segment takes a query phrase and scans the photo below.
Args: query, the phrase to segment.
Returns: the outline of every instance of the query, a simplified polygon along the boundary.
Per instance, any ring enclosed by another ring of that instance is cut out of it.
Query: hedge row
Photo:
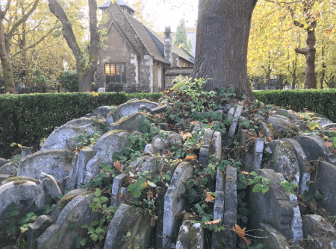
[[[19,143],[25,146],[32,146],[36,149],[39,149],[40,140],[48,136],[56,127],[60,126],[73,119],[79,118],[91,112],[98,107],[106,105],[113,105],[117,106],[133,98],[158,100],[163,95],[160,93],[137,93],[129,94],[121,92],[119,93],[81,93],[51,94],[34,94],[12,95],[0,95],[0,157],[10,158],[14,150],[10,145],[14,142]]]
[[[307,110],[313,112],[323,115],[334,122],[336,122],[336,89],[322,89],[320,90],[283,90],[261,91],[257,91],[253,92],[256,98],[260,101],[266,104],[272,104],[296,111],[303,111]]]

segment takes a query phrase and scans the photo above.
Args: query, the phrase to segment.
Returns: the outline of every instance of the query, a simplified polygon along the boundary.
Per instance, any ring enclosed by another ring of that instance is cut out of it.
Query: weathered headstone
[[[116,248],[121,249],[134,248],[135,244],[137,244],[139,249],[143,249],[148,248],[148,242],[150,234],[151,228],[151,219],[150,215],[146,212],[140,212],[136,210],[132,207],[125,204],[121,204],[119,208],[115,214],[110,224],[105,241],[104,249],[109,249]],[[131,234],[130,238],[126,240],[123,239],[129,231]]]
[[[31,249],[37,249],[37,245],[36,240],[45,230],[53,224],[53,220],[47,216],[45,215],[40,215],[36,220],[36,221],[28,226],[28,248]]]
[[[114,123],[110,124],[110,131],[117,130],[123,130],[131,132],[134,131],[141,131],[141,127],[143,118],[147,118],[141,113],[137,113],[137,112],[129,115],[120,119]]]
[[[174,173],[169,187],[165,195],[164,200],[164,205],[163,228],[163,233],[162,246],[164,249],[166,245],[170,245],[170,236],[176,231],[177,227],[177,220],[175,220],[175,216],[183,210],[184,204],[184,199],[179,198],[186,191],[185,182],[186,180],[191,177],[193,170],[192,166],[188,162],[184,162],[179,164]]]
[[[237,200],[237,169],[234,167],[226,167],[225,184],[225,189],[224,214],[223,218],[224,220],[223,224],[226,229],[224,233],[225,248],[236,248],[236,235],[230,228],[234,227],[237,222],[237,205],[238,207]]]
[[[23,158],[27,156],[32,154],[33,147],[29,147],[23,146],[21,148],[21,158]]]
[[[112,189],[111,194],[111,206],[118,207],[121,203],[119,199],[120,190],[124,181],[128,175],[124,173],[122,173],[114,178],[113,181]]]
[[[321,216],[314,214],[308,215],[303,215],[303,227],[304,237],[308,239],[306,241],[309,249],[336,249],[336,230],[333,225]]]
[[[291,139],[293,139],[299,143],[304,151],[307,157],[308,161],[317,160],[321,158],[333,164],[336,164],[335,156],[330,151],[326,146],[324,143],[323,139],[322,139],[318,136],[312,135],[310,136],[298,136]]]
[[[203,143],[201,146],[199,156],[199,163],[204,166],[208,165],[209,153],[210,155],[212,151],[213,153],[214,148],[211,142],[213,137],[214,131],[210,129],[206,129],[204,134],[203,137]]]
[[[233,143],[233,139],[236,132],[238,121],[240,116],[243,109],[243,108],[244,107],[239,105],[236,110],[234,116],[234,118],[228,132],[227,139],[227,145],[229,146]]]
[[[278,231],[275,228],[268,224],[262,223],[261,224],[260,222],[259,227],[262,231],[257,234],[259,235],[257,236],[266,238],[265,241],[267,248],[274,249],[281,249],[290,248],[285,237]]]
[[[322,161],[314,161],[313,164],[315,166],[316,170],[312,172],[311,178],[314,182],[309,185],[310,194],[314,197],[318,190],[324,197],[319,201],[317,201],[317,206],[319,209],[323,208],[326,210],[327,214],[332,216],[336,215],[336,197],[335,199],[336,191],[336,180],[335,182],[336,174],[336,166],[330,163]]]
[[[55,149],[65,149],[67,146],[67,141],[72,138],[78,137],[81,134],[85,134],[90,135],[94,133],[99,130],[97,126],[95,121],[93,119],[85,118],[79,118],[81,119],[76,119],[68,122],[52,132],[43,144],[41,148],[41,151],[43,151]]]
[[[293,218],[294,211],[293,206],[290,202],[288,197],[286,196],[284,188],[279,184],[285,180],[282,174],[277,173],[273,170],[269,169],[261,169],[256,171],[260,175],[270,180],[269,189],[263,196],[261,192],[255,193],[252,192],[252,188],[250,188],[249,195],[249,202],[250,212],[249,221],[252,228],[256,229],[259,223],[264,223],[268,224],[272,226],[282,234],[283,234],[286,239],[289,240],[293,238],[293,234],[290,225]]]
[[[16,163],[7,163],[1,166],[0,167],[0,174],[12,174],[17,169],[18,165],[17,161]]]
[[[166,110],[168,106],[166,105],[162,105],[164,106],[159,106],[151,109],[151,114],[155,114],[160,113],[166,111]]]
[[[126,143],[127,145],[129,141],[129,133],[124,131],[120,131],[116,130],[117,131],[111,131],[107,133],[100,137],[96,144],[93,146],[93,150],[96,151],[96,155],[88,161],[85,167],[85,172],[84,183],[87,183],[97,175],[99,174],[100,170],[99,164],[103,163],[108,164],[112,164],[112,156],[114,152],[119,152],[126,147]]]
[[[277,132],[273,127],[268,124],[264,123],[266,122],[260,121],[259,124],[259,131],[261,131],[264,136],[265,134],[266,138],[270,138],[269,137],[273,140],[273,139],[277,138],[278,133]]]
[[[89,206],[95,196],[95,193],[89,193],[85,195],[78,195],[71,200],[63,209],[57,219],[56,223],[43,232],[43,234],[37,238],[37,248],[40,249],[70,249],[75,248],[76,239],[80,234],[80,227],[85,224],[90,224],[92,221],[100,219],[101,215],[99,212],[93,213]],[[73,225],[77,225],[77,229],[73,229]]]
[[[272,169],[276,172],[281,173],[284,175],[285,179],[289,181],[293,181],[295,184],[299,185],[300,177],[300,169],[298,160],[297,160],[295,152],[293,148],[287,141],[283,140],[272,140],[270,143],[271,148],[273,152],[271,156],[271,159],[268,168]]]
[[[256,170],[261,168],[263,155],[264,147],[264,141],[261,139],[256,139],[255,142],[253,149],[252,159],[253,161],[253,170]]]
[[[103,106],[99,107],[94,110],[90,113],[87,114],[83,117],[90,118],[94,117],[97,118],[104,118],[106,119],[108,115],[113,108],[115,108],[116,107],[106,106]]]
[[[296,195],[291,194],[290,197],[290,202],[292,203],[294,212],[293,214],[293,218],[291,224],[291,228],[293,235],[293,241],[296,243],[303,241],[303,240],[302,220],[300,210]]]
[[[62,194],[62,193],[54,177],[50,175],[43,173],[42,172],[42,176],[40,180],[40,186],[44,192],[45,196],[45,204],[51,205],[52,204],[57,202],[58,198],[59,195]]]
[[[305,154],[300,144],[296,141],[292,139],[282,139],[287,142],[291,145],[295,152],[297,160],[298,160],[300,169],[300,183],[299,185],[300,189],[300,193],[303,194],[304,192],[309,190],[309,186],[308,183],[310,180],[310,174],[308,171],[310,165],[306,155]]]
[[[55,181],[60,181],[64,188],[66,185],[66,178],[72,166],[72,160],[73,154],[67,150],[61,149],[59,150],[53,150],[39,151],[22,159],[21,158],[17,172],[17,176],[26,176],[38,179],[42,178],[42,172],[53,176],[57,180]]]
[[[194,224],[189,220],[184,220],[181,227],[180,228],[178,237],[175,249],[184,249],[188,248],[199,249],[203,249],[204,247],[204,235],[203,230],[200,223],[196,223]]]

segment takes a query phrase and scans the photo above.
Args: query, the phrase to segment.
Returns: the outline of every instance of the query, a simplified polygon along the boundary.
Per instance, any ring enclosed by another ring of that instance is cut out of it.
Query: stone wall
[[[171,88],[174,84],[172,81],[178,76],[186,77],[190,77],[193,71],[193,67],[172,67],[168,68],[165,68],[164,79],[165,90]]]

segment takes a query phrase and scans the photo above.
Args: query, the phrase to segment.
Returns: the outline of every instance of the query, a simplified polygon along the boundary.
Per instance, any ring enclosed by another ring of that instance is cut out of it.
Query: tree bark
[[[316,89],[317,85],[316,77],[315,72],[315,61],[316,51],[315,47],[316,41],[315,31],[316,25],[316,21],[314,21],[307,30],[307,39],[306,41],[307,47],[303,49],[299,48],[296,48],[295,51],[296,53],[305,55],[306,60],[305,79],[304,85],[304,89]],[[303,26],[295,21],[294,24],[297,26],[301,27]]]
[[[244,95],[249,99],[254,99],[251,89],[251,87],[247,73],[247,51],[251,21],[252,13],[258,0],[199,0],[199,14],[197,26],[197,33],[196,56],[195,64],[193,74],[193,78],[211,78],[206,85],[206,90],[211,90],[216,88],[234,86],[237,97],[241,97]]]
[[[63,35],[69,47],[72,51],[75,57],[76,61],[76,65],[79,82],[79,91],[84,92],[91,91],[91,79],[92,79],[97,66],[98,56],[98,51],[99,35],[97,29],[97,4],[96,0],[88,0],[89,9],[90,25],[90,41],[89,54],[89,66],[85,67],[83,52],[78,45],[73,30],[64,10],[60,5],[57,0],[49,0],[49,9],[58,19],[62,23],[64,32]]]
[[[325,58],[324,59],[325,53],[325,45],[323,45],[322,48],[322,68],[320,82],[320,88],[323,89],[323,84],[325,76],[326,69]]]

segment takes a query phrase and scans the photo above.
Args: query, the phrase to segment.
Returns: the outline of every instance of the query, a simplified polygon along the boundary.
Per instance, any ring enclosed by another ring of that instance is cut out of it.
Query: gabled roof
[[[190,62],[194,63],[194,57],[187,52],[186,52],[181,48],[178,47],[173,44],[172,47],[172,52],[182,58]],[[164,41],[164,37],[161,36],[154,31],[146,27],[146,28],[152,35],[153,36],[162,44],[163,47]],[[162,53],[164,53],[163,51]]]
[[[111,0],[108,0],[108,1],[98,7],[98,8],[103,10],[104,9],[108,8],[112,3]],[[134,11],[135,11],[135,10],[122,0],[117,0],[118,5],[121,6],[125,6],[129,8]]]
[[[124,11],[121,11],[130,24],[145,47],[148,52],[155,60],[168,64],[170,64],[164,57],[164,38],[144,25],[139,21]],[[174,45],[172,45],[172,52],[178,56],[189,62],[194,63],[194,58],[188,53]],[[108,8],[112,4],[110,0],[99,7],[100,9],[104,9]],[[121,6],[120,2],[122,2],[127,6],[122,0],[118,0],[117,3]]]

